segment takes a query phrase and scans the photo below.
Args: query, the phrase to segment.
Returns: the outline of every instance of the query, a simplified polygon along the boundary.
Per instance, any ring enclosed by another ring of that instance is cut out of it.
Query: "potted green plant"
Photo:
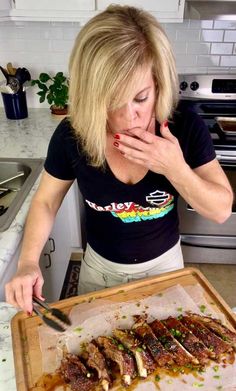
[[[31,81],[32,86],[37,85],[40,90],[37,94],[39,95],[40,99],[39,98],[40,103],[44,102],[46,98],[49,104],[52,114],[57,114],[62,115],[67,114],[68,100],[68,84],[69,86],[68,77],[64,76],[63,72],[59,72],[52,76],[46,73],[40,73],[39,78]]]

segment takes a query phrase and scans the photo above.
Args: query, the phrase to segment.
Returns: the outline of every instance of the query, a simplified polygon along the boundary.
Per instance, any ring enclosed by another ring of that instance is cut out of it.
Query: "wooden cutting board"
[[[178,284],[183,286],[200,284],[204,291],[205,298],[215,311],[224,314],[228,327],[236,329],[236,318],[230,308],[209,282],[200,271],[194,268],[186,268],[178,271],[166,273],[156,277],[151,277],[126,284],[87,294],[70,298],[54,303],[53,306],[62,310],[68,314],[73,306],[82,302],[94,300],[100,298],[105,298],[114,302],[125,302],[131,300],[138,300],[151,295],[157,294],[165,289]],[[11,323],[14,359],[17,391],[28,391],[42,375],[42,360],[39,342],[38,327],[42,322],[38,316],[29,317],[22,312],[18,312],[12,319]]]

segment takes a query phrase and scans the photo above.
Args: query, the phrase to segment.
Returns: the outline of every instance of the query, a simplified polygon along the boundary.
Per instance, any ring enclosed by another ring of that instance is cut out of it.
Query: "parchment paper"
[[[81,350],[81,344],[102,335],[112,335],[112,330],[116,328],[131,328],[134,322],[133,315],[144,314],[148,314],[148,322],[154,319],[162,319],[172,316],[176,317],[189,311],[203,315],[209,315],[220,320],[225,324],[225,318],[223,314],[215,311],[214,306],[208,303],[204,296],[204,291],[200,285],[188,286],[184,288],[180,285],[175,285],[158,294],[140,300],[120,303],[115,303],[108,300],[101,299],[97,299],[89,303],[85,303],[79,304],[73,307],[70,314],[72,325],[64,334],[58,333],[43,325],[39,327],[40,344],[42,353],[42,360],[43,372],[54,372],[60,365],[64,349],[71,353],[79,354]],[[161,391],[192,390],[196,388],[206,391],[224,390],[231,391],[236,390],[236,362],[231,365],[224,366],[213,361],[210,366],[206,368],[206,372],[200,374],[197,378],[191,374],[181,375],[177,378],[162,376],[158,384]],[[153,391],[157,389],[155,382],[142,381],[132,390],[139,391],[145,390]],[[217,372],[213,369],[217,364],[218,368]]]

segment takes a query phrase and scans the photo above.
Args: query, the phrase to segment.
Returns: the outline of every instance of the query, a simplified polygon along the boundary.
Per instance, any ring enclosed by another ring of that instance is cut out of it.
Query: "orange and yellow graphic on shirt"
[[[127,202],[119,203],[113,202],[108,205],[104,206],[98,206],[97,204],[87,200],[86,201],[89,206],[97,211],[105,212],[109,212],[115,217],[120,219],[123,223],[139,222],[147,220],[151,220],[163,217],[167,214],[173,209],[174,205],[174,196],[168,193],[157,190],[151,193],[146,197],[146,201],[153,206],[148,206],[144,207],[138,204],[131,201]]]

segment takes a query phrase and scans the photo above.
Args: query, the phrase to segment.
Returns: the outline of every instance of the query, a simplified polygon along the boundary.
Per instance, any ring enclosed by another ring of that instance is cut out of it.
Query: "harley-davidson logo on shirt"
[[[170,194],[163,191],[155,190],[157,191],[153,192],[146,196],[146,201],[153,206],[144,207],[136,203],[129,201],[121,203],[113,202],[108,205],[104,206],[100,206],[93,202],[86,200],[87,204],[92,208],[99,212],[111,212],[112,215],[121,219],[123,223],[137,222],[156,219],[162,217],[168,213],[173,209],[174,205],[174,196]]]

